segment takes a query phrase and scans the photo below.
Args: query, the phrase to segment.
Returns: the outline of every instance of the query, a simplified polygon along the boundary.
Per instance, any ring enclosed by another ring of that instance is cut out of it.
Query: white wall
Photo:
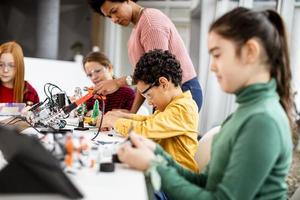
[[[294,14],[292,29],[291,42],[290,41],[291,47],[291,64],[293,71],[292,70],[293,76],[293,85],[295,89],[298,93],[295,100],[299,111],[300,109],[300,56],[300,48],[299,50],[300,42],[300,3],[295,7]]]
[[[25,80],[29,81],[29,82],[37,91],[42,102],[46,97],[44,93],[44,85],[47,83],[51,83],[56,85],[66,92],[68,96],[73,95],[75,87],[79,87],[82,88],[86,86],[93,86],[92,82],[87,78],[83,70],[81,63],[72,62],[68,61],[64,61],[44,59],[34,58],[25,57]],[[150,114],[152,110],[146,102],[145,102],[143,106],[138,110],[138,114],[142,114],[146,115]]]
[[[63,61],[44,59],[33,58],[25,57],[25,80],[29,81],[29,82],[37,91],[39,95],[41,101],[45,99],[46,97],[43,90],[44,84],[49,82],[54,84],[61,88],[62,90],[66,91],[67,95],[73,95],[75,87],[80,87],[82,88],[86,86],[91,86],[92,84],[86,76],[80,63],[73,62],[67,61]]]
[[[199,25],[192,23],[191,43],[192,43],[191,47],[197,48],[199,46],[199,49],[191,49],[191,55],[194,60],[198,59],[199,66],[198,71],[198,76],[200,80],[204,95],[204,103],[201,112],[199,124],[200,124],[199,130],[200,134],[205,132],[214,126],[222,122],[236,107],[235,100],[233,95],[229,95],[222,92],[214,76],[209,69],[209,65],[210,59],[207,50],[207,36],[208,28],[212,20],[216,18],[222,14],[239,5],[251,7],[252,4],[255,10],[276,9],[276,1],[238,0],[240,1],[226,0],[204,0],[198,3],[194,0],[194,12],[200,12],[198,19],[194,21]],[[287,27],[291,37],[289,41],[291,45],[291,64],[293,76],[293,88],[298,91],[298,95],[295,101],[300,110],[300,52],[299,48],[300,44],[300,2],[293,4],[292,0],[286,1],[284,0],[282,5],[279,10],[285,21],[289,25]],[[192,45],[197,43],[200,41],[199,45]],[[199,52],[199,55],[195,55],[195,52]]]

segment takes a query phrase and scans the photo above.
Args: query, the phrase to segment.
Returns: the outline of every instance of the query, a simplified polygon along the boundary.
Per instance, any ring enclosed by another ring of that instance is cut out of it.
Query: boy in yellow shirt
[[[107,113],[103,119],[102,127],[113,128],[118,132],[124,136],[128,136],[128,133],[131,128],[137,133],[153,140],[161,145],[165,151],[172,155],[175,160],[183,166],[194,171],[199,171],[194,158],[197,148],[198,108],[189,91],[183,93],[180,86],[182,79],[182,72],[180,64],[173,54],[167,51],[157,50],[153,50],[143,55],[136,66],[133,77],[134,82],[137,83],[137,89],[143,97],[147,99],[148,103],[153,106],[156,110],[154,114],[146,116],[142,115],[120,112],[122,111],[112,111]]]

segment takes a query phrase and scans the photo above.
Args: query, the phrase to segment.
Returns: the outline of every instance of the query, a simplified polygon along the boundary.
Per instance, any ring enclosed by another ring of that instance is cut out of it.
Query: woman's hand
[[[132,147],[130,143],[126,143],[118,149],[118,156],[120,160],[124,163],[128,164],[131,167],[139,170],[144,171],[148,169],[150,164],[150,161],[154,159],[155,156],[154,153],[140,138],[133,134],[130,134],[130,139],[134,147]]]

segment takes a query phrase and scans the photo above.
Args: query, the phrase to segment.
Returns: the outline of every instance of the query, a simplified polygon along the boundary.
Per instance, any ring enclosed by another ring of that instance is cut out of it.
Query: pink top
[[[142,55],[150,50],[159,49],[168,50],[175,55],[180,62],[183,72],[182,83],[183,83],[197,76],[196,75],[195,70],[189,55],[183,41],[178,32],[175,26],[169,18],[160,11],[156,9],[148,8],[143,10],[142,14],[138,22],[132,32],[128,42],[128,53],[129,59],[131,63],[134,68],[137,63]]]

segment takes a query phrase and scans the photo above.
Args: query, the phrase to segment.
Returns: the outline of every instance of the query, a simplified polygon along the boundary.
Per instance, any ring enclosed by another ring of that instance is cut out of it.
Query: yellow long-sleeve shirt
[[[153,140],[158,143],[179,163],[185,167],[194,171],[198,171],[198,169],[194,156],[196,152],[198,143],[197,140],[198,116],[198,108],[192,97],[191,93],[187,91],[173,99],[167,106],[163,112],[157,110],[154,114],[147,116],[133,114],[133,119],[126,119],[122,118],[117,120],[115,124],[115,130],[124,136],[128,136],[128,130],[132,127],[135,132]]]

